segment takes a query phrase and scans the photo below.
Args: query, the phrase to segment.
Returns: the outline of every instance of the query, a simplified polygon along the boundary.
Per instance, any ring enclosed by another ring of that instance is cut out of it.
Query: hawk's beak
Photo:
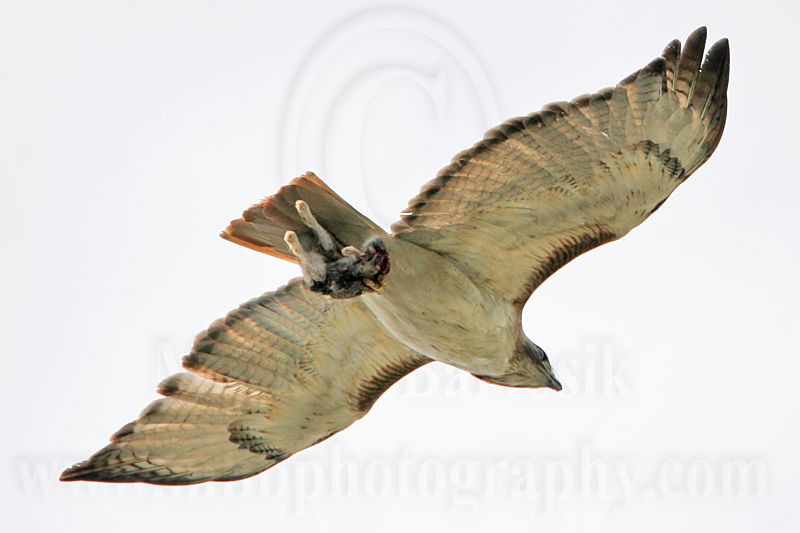
[[[553,376],[551,375],[548,382],[547,387],[552,389],[556,391],[560,391],[562,390],[562,386],[560,382]]]

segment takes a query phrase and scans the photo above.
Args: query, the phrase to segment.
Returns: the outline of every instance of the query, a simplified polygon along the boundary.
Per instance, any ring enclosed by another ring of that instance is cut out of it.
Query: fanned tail
[[[317,240],[312,232],[301,220],[295,207],[296,200],[302,200],[307,203],[317,219],[340,243],[363,243],[373,236],[384,234],[383,230],[346,202],[313,173],[309,172],[304,175],[294,179],[273,195],[246,210],[240,219],[233,220],[220,236],[227,240],[266,254],[297,263],[296,259],[283,239],[287,229],[295,232],[304,248],[313,250],[317,245]]]

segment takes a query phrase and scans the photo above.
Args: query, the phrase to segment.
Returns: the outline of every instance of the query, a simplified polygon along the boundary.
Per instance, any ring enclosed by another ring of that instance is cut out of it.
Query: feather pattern
[[[285,231],[290,230],[295,232],[304,248],[312,250],[317,249],[318,243],[313,233],[301,220],[295,207],[295,201],[300,200],[305,201],[319,221],[337,240],[340,248],[346,243],[355,243],[359,245],[376,235],[386,235],[382,229],[352,207],[313,173],[309,172],[292,180],[275,194],[252,206],[244,212],[241,218],[232,221],[220,235],[224,239],[257,251],[295,263],[298,261],[284,241]]]
[[[187,372],[170,376],[159,385],[159,393],[165,396],[146,407],[135,421],[124,426],[112,436],[110,444],[85,461],[64,472],[61,479],[124,482],[138,481],[161,484],[185,484],[213,480],[231,480],[252,476],[343,429],[362,417],[389,386],[429,360],[399,343],[385,331],[359,299],[333,300],[308,291],[297,279],[277,291],[249,301],[199,335],[190,354],[183,359]]]
[[[535,288],[567,261],[594,247],[619,238],[646,219],[690,175],[712,154],[720,139],[725,121],[729,59],[728,40],[716,42],[703,63],[706,29],[701,27],[689,36],[682,50],[680,41],[671,42],[660,57],[607,90],[543,107],[542,111],[509,120],[488,132],[482,141],[460,154],[415,196],[392,229],[397,236],[441,254],[453,261],[475,281],[487,284],[498,296],[522,306]]]

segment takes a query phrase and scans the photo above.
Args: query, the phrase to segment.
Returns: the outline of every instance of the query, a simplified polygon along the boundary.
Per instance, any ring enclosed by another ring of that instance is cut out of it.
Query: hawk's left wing
[[[190,372],[169,376],[158,388],[165,397],[150,404],[135,421],[123,426],[111,439],[111,443],[87,460],[63,472],[61,479],[118,482],[136,481],[161,484],[186,484],[212,480],[233,480],[252,476],[341,430],[363,416],[386,389],[403,376],[429,361],[391,337],[359,299],[333,300],[307,290],[298,279],[273,293],[268,293],[237,308],[197,337],[191,353],[183,362]]]
[[[673,41],[659,58],[619,83],[616,87],[564,103],[552,104],[531,115],[510,120],[487,133],[485,139],[458,155],[409,204],[400,221],[392,227],[397,236],[437,252],[455,262],[465,272],[503,298],[522,306],[535,288],[560,267],[581,253],[622,236],[643,221],[712,154],[721,136],[726,117],[729,56],[727,39],[714,44],[703,63],[706,28],[700,28],[689,37],[682,53],[679,41]]]

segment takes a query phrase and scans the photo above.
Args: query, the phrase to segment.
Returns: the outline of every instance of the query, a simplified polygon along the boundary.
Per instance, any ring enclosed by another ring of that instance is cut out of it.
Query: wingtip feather
[[[687,37],[684,49],[694,51],[699,49],[701,53],[703,49],[704,49],[707,37],[707,26],[701,26],[696,29]]]

